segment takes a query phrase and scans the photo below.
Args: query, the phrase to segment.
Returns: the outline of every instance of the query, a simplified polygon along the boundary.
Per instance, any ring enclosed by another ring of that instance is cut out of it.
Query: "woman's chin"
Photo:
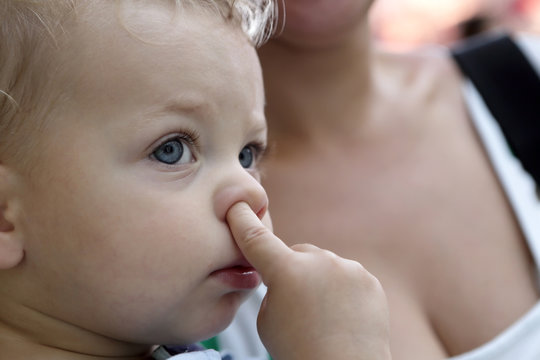
[[[346,0],[336,0],[332,1],[322,0],[316,1],[313,5],[305,4],[303,5],[301,1],[286,0],[288,5],[285,15],[285,23],[282,32],[277,36],[276,40],[296,47],[305,48],[322,48],[335,46],[347,39],[361,28],[363,29],[368,22],[367,13],[372,1]]]

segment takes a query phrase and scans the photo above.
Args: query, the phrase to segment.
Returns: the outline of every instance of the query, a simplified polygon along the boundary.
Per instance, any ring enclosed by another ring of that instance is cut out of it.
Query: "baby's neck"
[[[7,337],[3,333],[0,338],[1,359],[22,359],[57,360],[103,360],[104,357],[111,360],[151,360],[150,349],[146,354],[134,355],[120,354],[116,356],[100,355],[97,351],[93,354],[89,353],[82,353],[71,350],[57,348],[29,341],[25,339]]]
[[[147,346],[138,346],[117,341],[77,327],[19,304],[7,301],[0,301],[0,345],[1,353],[0,358],[5,359],[73,360],[109,359],[122,359],[143,360],[150,359],[151,347]]]

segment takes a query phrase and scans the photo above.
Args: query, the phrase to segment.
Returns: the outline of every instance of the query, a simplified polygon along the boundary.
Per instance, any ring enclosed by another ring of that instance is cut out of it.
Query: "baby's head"
[[[253,45],[268,30],[267,15],[273,11],[272,1],[194,0],[167,1],[163,0],[24,1],[6,0],[0,6],[0,287],[0,349],[47,354],[61,358],[52,349],[107,356],[132,356],[145,352],[151,343],[189,343],[211,336],[229,323],[240,303],[259,282],[258,275],[250,269],[234,243],[224,218],[228,208],[237,201],[245,201],[261,216],[266,212],[267,200],[258,178],[257,162],[265,146],[264,96],[260,69]],[[20,348],[6,338],[17,338]]]

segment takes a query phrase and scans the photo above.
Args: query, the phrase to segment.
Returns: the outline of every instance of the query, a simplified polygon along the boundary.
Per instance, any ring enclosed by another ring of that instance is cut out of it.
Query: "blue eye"
[[[255,155],[253,150],[251,146],[245,146],[241,151],[239,155],[239,161],[243,168],[250,168],[253,166],[255,159]]]
[[[180,139],[172,139],[162,144],[152,153],[155,159],[163,163],[170,165],[180,163],[188,163],[193,160],[193,156],[189,147],[185,142]]]

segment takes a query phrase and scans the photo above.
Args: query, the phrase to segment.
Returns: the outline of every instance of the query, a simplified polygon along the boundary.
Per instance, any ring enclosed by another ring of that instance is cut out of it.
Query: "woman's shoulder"
[[[374,49],[375,49],[374,53],[380,63],[390,66],[398,66],[409,71],[416,72],[424,70],[435,71],[448,70],[452,68],[452,61],[450,56],[449,47],[435,44],[429,44],[416,48],[404,51],[393,50],[379,43],[375,43]]]
[[[467,123],[467,118],[462,93],[462,77],[450,54],[449,49],[441,46],[428,46],[404,53],[389,52],[383,50],[377,51],[375,84],[379,93],[385,99],[384,103],[391,102],[403,110],[401,114],[412,114],[411,121],[423,127],[426,122],[430,123],[437,122],[444,127],[451,123],[455,123],[457,119],[462,119],[459,123]]]
[[[540,75],[540,34],[535,34],[522,32],[514,35],[514,39],[520,48],[524,53]]]
[[[459,72],[451,56],[451,51],[452,45],[448,46],[433,44],[428,44],[421,47],[406,51],[393,51],[381,44],[375,44],[376,61],[384,66],[391,67],[398,70],[405,76],[409,77],[426,76],[430,76],[443,74],[457,76]],[[540,59],[540,34],[525,32],[517,32],[510,35],[527,55],[531,55],[533,58]],[[459,46],[459,43],[454,44]]]
[[[381,47],[377,47],[375,52],[376,60],[375,62],[379,75],[383,82],[394,82],[393,88],[401,90],[407,88],[410,100],[413,96],[419,101],[431,101],[435,98],[458,94],[461,81],[461,76],[457,67],[452,59],[448,48],[436,45],[429,45],[412,51],[402,52],[397,52],[389,51]]]

